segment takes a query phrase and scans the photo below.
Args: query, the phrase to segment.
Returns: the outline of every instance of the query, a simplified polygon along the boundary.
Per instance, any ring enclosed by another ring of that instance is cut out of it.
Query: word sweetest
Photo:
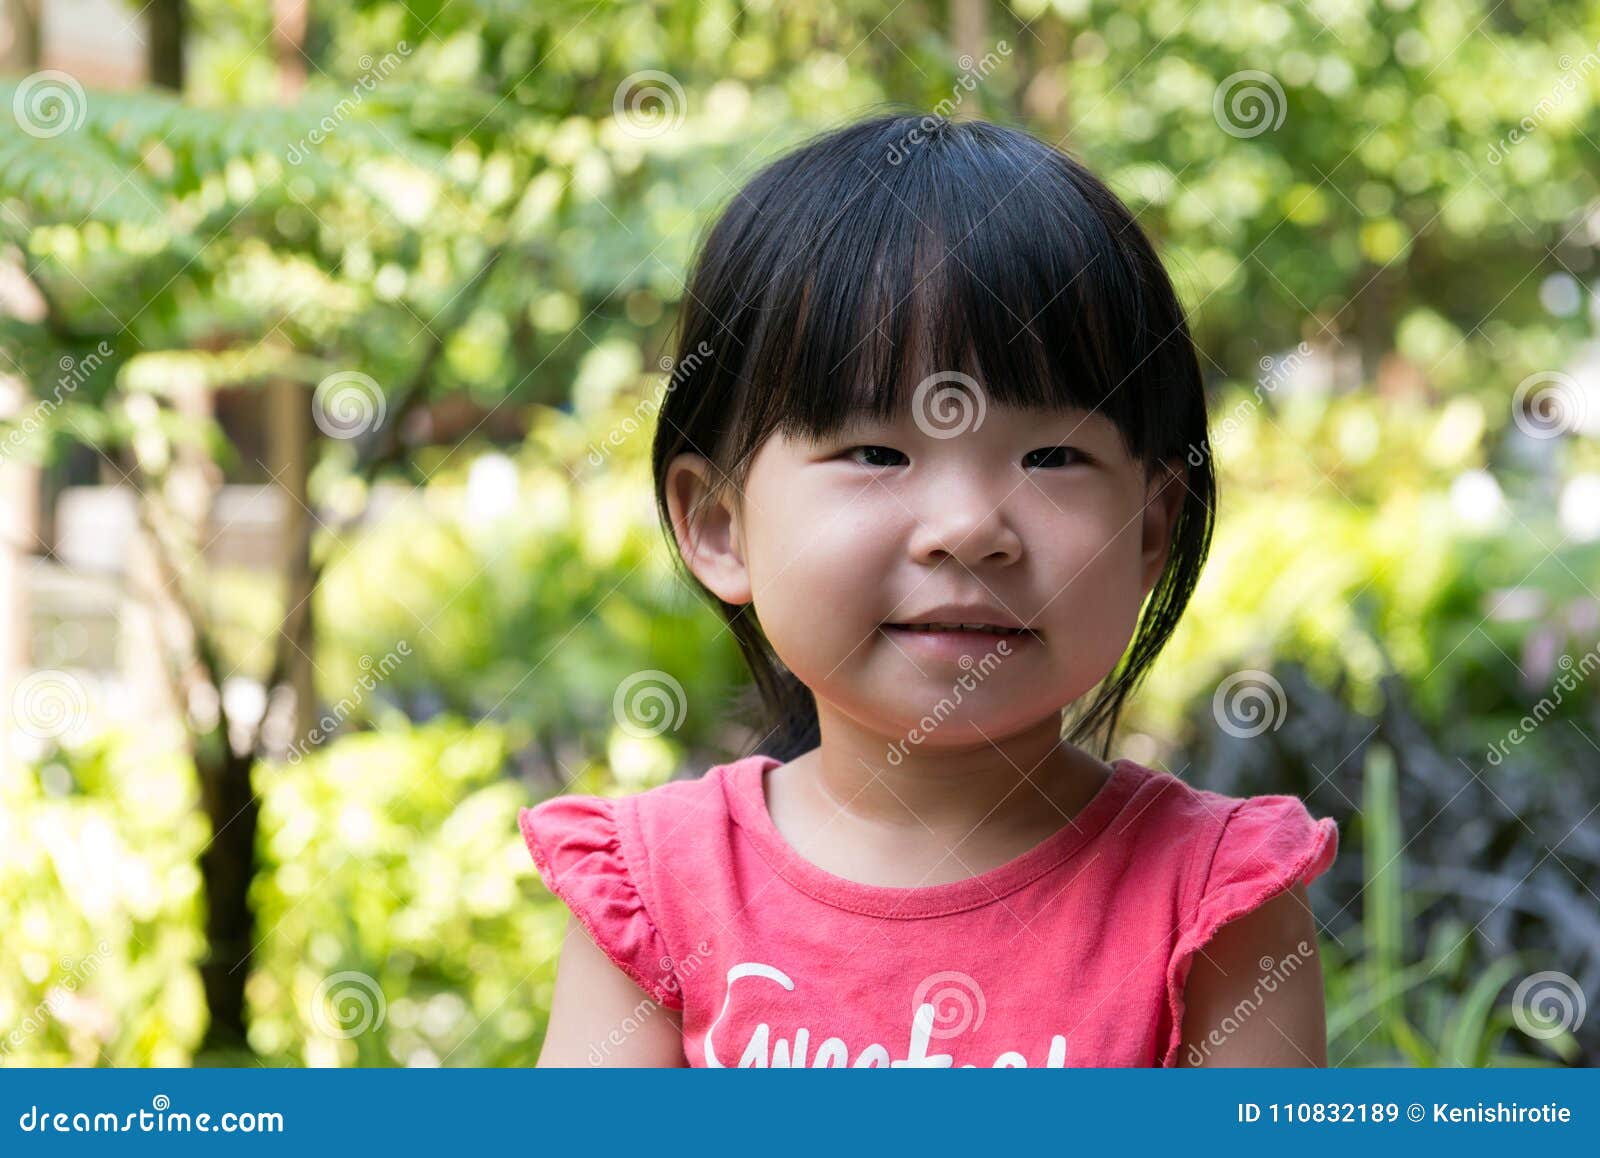
[[[953,1054],[927,1052],[934,1033],[935,1006],[925,1001],[915,1008],[906,1048],[896,1057],[885,1044],[873,1042],[853,1053],[843,1037],[826,1036],[807,1059],[813,1032],[805,1026],[796,1029],[792,1040],[784,1037],[773,1038],[770,1024],[759,1023],[741,1053],[736,1067],[811,1068],[949,1068],[955,1066]],[[727,1068],[717,1054],[716,1031],[728,1011],[734,982],[746,978],[757,978],[777,984],[785,991],[794,992],[795,982],[774,966],[746,961],[730,968],[727,975],[727,991],[721,1011],[704,1038],[705,1065],[710,1068]],[[1066,1037],[1054,1034],[1044,1064],[1045,1068],[1065,1068],[1066,1059]],[[995,1059],[991,1068],[1028,1068],[1028,1060],[1020,1051],[1006,1050]],[[977,1068],[968,1063],[957,1068]]]

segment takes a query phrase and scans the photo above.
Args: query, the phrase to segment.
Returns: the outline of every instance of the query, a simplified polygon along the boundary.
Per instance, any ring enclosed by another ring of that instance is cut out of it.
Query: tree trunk
[[[182,93],[185,79],[184,53],[187,31],[187,14],[184,0],[155,0],[147,7],[147,67],[149,80],[152,85]]]
[[[280,630],[286,638],[278,643],[278,653],[293,694],[292,735],[298,739],[304,735],[317,715],[314,675],[314,626],[312,609],[314,581],[309,550],[312,529],[308,484],[312,441],[310,413],[311,400],[303,383],[282,379],[271,384],[262,399],[267,409],[267,466],[285,496],[282,529],[285,611]],[[269,697],[274,688],[269,684],[264,690]]]
[[[19,73],[32,73],[40,67],[42,48],[42,24],[39,0],[7,0],[6,9],[12,34],[12,42],[3,62],[8,67]]]
[[[951,41],[956,51],[958,68],[962,73],[969,70],[988,52],[988,11],[987,0],[950,0]],[[981,85],[975,85],[970,93],[964,96],[963,115],[974,117],[982,114]]]
[[[210,1021],[199,1051],[217,1062],[238,1051],[252,1052],[246,1037],[245,988],[249,975],[255,935],[254,916],[249,903],[249,889],[257,868],[255,855],[259,806],[251,781],[254,752],[236,754],[229,743],[224,724],[196,740],[195,761],[204,809],[212,824],[212,838],[199,858],[207,902],[205,934],[209,952],[199,967]]]

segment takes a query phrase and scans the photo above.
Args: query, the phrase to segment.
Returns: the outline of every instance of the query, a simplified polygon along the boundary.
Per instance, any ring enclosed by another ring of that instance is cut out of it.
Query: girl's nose
[[[911,536],[910,549],[915,561],[931,565],[948,558],[970,567],[983,563],[1014,563],[1021,557],[1021,539],[1006,516],[1003,501],[991,493],[980,490],[941,489],[941,493],[932,495],[919,511],[917,525]]]

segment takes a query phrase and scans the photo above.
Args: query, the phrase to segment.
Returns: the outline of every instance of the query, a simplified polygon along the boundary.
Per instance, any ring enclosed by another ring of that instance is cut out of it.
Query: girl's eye
[[[864,459],[856,456],[877,456],[880,460],[883,456],[906,458],[901,452],[888,447],[873,445],[866,445],[853,448],[848,453],[853,460],[864,465],[885,467],[899,464],[891,461],[872,461],[870,457]]]
[[[1043,448],[1030,452],[1025,458],[1025,465],[1056,467],[1067,466],[1084,459],[1083,455],[1074,448],[1066,446],[1058,446],[1049,448]]]

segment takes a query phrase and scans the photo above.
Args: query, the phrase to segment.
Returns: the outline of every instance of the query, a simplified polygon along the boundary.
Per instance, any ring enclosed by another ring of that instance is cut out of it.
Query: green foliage
[[[538,884],[514,821],[517,808],[534,802],[526,789],[504,775],[506,737],[494,726],[440,721],[417,729],[399,728],[349,738],[294,765],[264,767],[257,772],[263,799],[263,852],[270,867],[257,881],[256,903],[267,935],[250,989],[252,1046],[265,1058],[295,1065],[530,1065],[540,1038],[565,912]]]
[[[743,671],[731,636],[713,631],[708,610],[690,602],[669,571],[642,457],[649,450],[644,435],[621,437],[631,390],[586,423],[558,410],[539,410],[515,463],[502,457],[442,464],[426,492],[406,497],[395,517],[344,537],[319,590],[317,614],[325,632],[324,691],[331,701],[355,684],[363,654],[375,660],[406,640],[413,653],[382,685],[390,702],[431,702],[434,709],[514,720],[540,737],[577,743],[591,755],[629,753],[642,763],[621,774],[626,778],[665,772],[685,749],[715,749],[723,738],[728,700]],[[634,672],[668,672],[682,688],[683,719],[659,744],[636,745],[617,727],[613,697],[620,684]],[[616,432],[622,442],[598,469],[587,462],[588,447]],[[651,397],[665,384],[657,374],[640,382]]]
[[[1506,1032],[1517,1022],[1511,1004],[1498,1001],[1504,988],[1527,969],[1523,955],[1513,952],[1492,961],[1474,977],[1467,972],[1473,956],[1468,947],[1473,931],[1452,920],[1438,924],[1421,959],[1410,960],[1407,932],[1416,918],[1417,899],[1405,889],[1404,837],[1399,824],[1398,785],[1394,756],[1387,747],[1370,748],[1365,768],[1361,844],[1367,874],[1362,925],[1344,944],[1325,948],[1329,998],[1328,1034],[1330,1064],[1397,1064],[1416,1066],[1555,1065],[1555,1060],[1506,1048]],[[1545,1043],[1570,1062],[1579,1048],[1570,1033],[1563,1032]],[[1454,987],[1466,984],[1464,997],[1453,999]]]
[[[6,951],[0,958],[0,1064],[162,1066],[185,1064],[204,1017],[195,965],[204,949],[199,920],[199,874],[194,861],[206,839],[204,821],[195,813],[193,768],[173,754],[175,737],[147,730],[109,734],[69,750],[42,745],[33,761],[0,761],[0,925],[6,929]]]

